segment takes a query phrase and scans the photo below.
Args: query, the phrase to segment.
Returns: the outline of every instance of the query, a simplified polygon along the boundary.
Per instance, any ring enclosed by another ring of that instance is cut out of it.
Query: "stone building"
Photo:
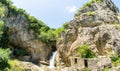
[[[100,71],[106,67],[108,68],[112,68],[112,66],[111,59],[106,57],[94,58],[82,58],[76,57],[72,57],[71,60],[71,67],[76,68],[80,70],[84,69],[82,68],[87,68],[91,70],[92,71],[96,71],[100,70]]]

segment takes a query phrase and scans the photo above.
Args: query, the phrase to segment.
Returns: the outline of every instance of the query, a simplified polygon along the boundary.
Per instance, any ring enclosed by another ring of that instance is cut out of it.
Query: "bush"
[[[13,3],[9,0],[1,0],[0,3],[1,1],[3,5],[4,4],[8,6],[12,4]]]
[[[5,48],[7,48],[9,46],[10,40],[9,32],[9,28],[4,26],[4,28],[2,32],[3,32],[1,36],[2,36],[0,39],[0,47]]]
[[[3,21],[0,21],[0,41],[3,33],[3,29],[4,23]]]
[[[66,29],[68,24],[68,22],[66,22],[61,26],[65,29]]]
[[[94,13],[90,11],[86,13],[89,15],[87,16],[93,16],[94,14]]]
[[[115,54],[111,56],[111,61],[114,62],[118,60],[119,58],[117,54]]]
[[[4,15],[5,9],[4,7],[0,7],[0,18],[6,16]]]
[[[102,71],[110,71],[109,68],[105,67]]]
[[[81,56],[83,58],[92,58],[96,57],[95,53],[94,53],[89,49],[89,45],[87,44],[79,46],[78,51],[78,52]]]
[[[112,65],[115,66],[115,67],[120,65],[120,57],[116,54],[115,54],[111,56]]]
[[[9,60],[9,62],[8,62],[10,66],[11,67],[6,70],[10,71],[24,71],[23,67],[21,66],[19,61],[17,60]]]
[[[9,67],[8,61],[10,58],[11,51],[8,49],[1,49],[0,47],[0,70],[4,70],[5,68]]]

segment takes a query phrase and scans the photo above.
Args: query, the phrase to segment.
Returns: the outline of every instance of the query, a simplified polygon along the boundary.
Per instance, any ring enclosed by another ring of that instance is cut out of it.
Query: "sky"
[[[52,28],[57,28],[62,26],[62,24],[65,24],[63,23],[68,22],[74,18],[74,15],[79,8],[84,4],[90,0],[11,0],[15,6],[19,7],[17,8],[22,8],[32,16],[34,16],[40,20],[41,20],[47,25]],[[117,6],[120,10],[120,0],[112,0]]]

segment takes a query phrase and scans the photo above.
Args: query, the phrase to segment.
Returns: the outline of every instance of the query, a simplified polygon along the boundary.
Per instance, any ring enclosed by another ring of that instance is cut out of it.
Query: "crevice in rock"
[[[18,46],[12,46],[11,51],[12,49],[12,55],[17,58],[21,57],[22,56],[29,56],[30,58],[30,54],[24,49]]]
[[[52,52],[55,52],[57,50],[56,45],[52,45],[51,48],[52,46]]]

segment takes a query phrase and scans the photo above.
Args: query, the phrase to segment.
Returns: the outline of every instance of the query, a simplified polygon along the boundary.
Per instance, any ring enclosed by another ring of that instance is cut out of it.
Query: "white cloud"
[[[67,9],[69,13],[75,13],[76,12],[78,8],[77,7],[73,5],[74,6],[69,6],[65,9]]]

